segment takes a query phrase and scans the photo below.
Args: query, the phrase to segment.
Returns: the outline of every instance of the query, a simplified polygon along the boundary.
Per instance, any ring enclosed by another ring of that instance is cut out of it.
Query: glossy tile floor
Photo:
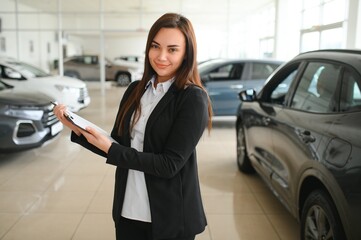
[[[113,223],[111,216],[111,210],[115,168],[104,163],[104,159],[70,142],[68,129],[64,129],[60,136],[40,148],[12,154],[0,154],[0,239],[5,240],[66,240],[70,239],[77,240],[115,240]],[[209,136],[206,131],[198,146],[199,172],[203,200],[208,221],[208,225],[205,231],[195,239],[200,240],[298,240],[299,226],[295,220],[276,199],[257,175],[244,175],[238,172],[236,164],[236,148],[234,124],[233,119],[215,119],[213,130]],[[89,88],[92,101],[89,107],[78,113],[109,131],[115,116],[119,101],[125,89],[113,86],[107,85],[105,97],[101,95],[99,88],[95,83],[89,84]]]

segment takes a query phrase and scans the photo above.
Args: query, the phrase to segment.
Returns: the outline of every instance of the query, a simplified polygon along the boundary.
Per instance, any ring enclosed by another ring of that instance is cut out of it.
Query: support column
[[[359,4],[359,0],[348,0],[349,3],[347,11],[347,19],[346,23],[347,25],[346,30],[347,28],[346,39],[346,48],[356,48],[357,29],[361,29],[359,28],[361,27],[357,28],[358,22],[358,14]]]

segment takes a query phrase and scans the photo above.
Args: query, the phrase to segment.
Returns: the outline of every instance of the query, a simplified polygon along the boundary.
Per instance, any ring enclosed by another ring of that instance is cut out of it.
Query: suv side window
[[[84,56],[84,63],[88,65],[94,65],[98,64],[98,57],[96,56]]]
[[[361,78],[356,76],[350,71],[351,70],[345,69],[343,76],[343,80],[341,88],[340,105],[340,111],[344,112],[347,111],[351,111],[355,109],[360,109],[361,107],[361,84],[359,80]]]
[[[311,112],[328,113],[336,111],[335,95],[337,87],[338,79],[340,78],[341,68],[340,66],[334,64],[318,62],[313,62],[308,64],[303,74],[295,92],[295,94],[292,100],[291,106],[296,109],[305,110]]]
[[[228,65],[224,65],[213,70],[209,73],[209,77],[213,80],[217,81],[218,80],[240,80],[241,76],[242,76],[243,66],[244,65],[238,64],[226,64]]]
[[[22,79],[22,75],[17,71],[9,67],[5,66],[3,66],[1,72],[2,73],[1,77],[5,78],[3,79],[14,80],[18,80]]]
[[[298,71],[298,69],[294,69],[290,74],[285,77],[281,83],[277,85],[277,86],[273,91],[271,95],[271,102],[282,105],[284,105],[285,101],[285,97]]]
[[[265,63],[252,63],[251,78],[252,80],[256,80],[267,79],[271,74],[271,73],[275,71],[278,66],[278,65],[271,64]]]
[[[283,106],[287,104],[286,101],[288,95],[289,90],[297,75],[300,64],[300,61],[284,67],[282,71],[278,71],[273,77],[272,79],[277,80],[271,85],[272,84],[265,85],[265,87],[263,90],[265,94],[263,94],[263,101],[269,103],[279,105],[283,105]]]

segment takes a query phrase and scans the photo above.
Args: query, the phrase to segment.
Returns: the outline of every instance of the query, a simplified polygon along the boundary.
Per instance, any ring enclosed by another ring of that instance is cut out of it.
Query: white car
[[[65,76],[57,76],[48,74],[36,67],[26,63],[9,58],[0,58],[0,76],[4,82],[18,89],[34,90],[42,92],[54,98],[58,102],[66,105],[70,111],[76,112],[83,108],[87,107],[90,103],[90,99],[86,85],[83,81]]]

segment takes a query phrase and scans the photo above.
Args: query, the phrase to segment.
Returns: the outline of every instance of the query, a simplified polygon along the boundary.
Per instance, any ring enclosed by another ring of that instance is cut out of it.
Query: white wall
[[[122,38],[106,35],[105,40],[105,56],[112,60],[116,57],[118,57],[122,55],[135,55],[140,56],[144,55],[147,37],[147,33],[142,33],[138,34],[127,34],[123,34]]]
[[[194,26],[196,36],[197,44],[198,61],[201,61],[213,58],[219,58],[226,57],[227,53],[227,38],[226,36],[227,32],[216,29],[212,29],[212,26],[207,26],[198,25]]]
[[[135,55],[139,56],[144,55],[145,48],[146,42],[146,33],[137,34],[135,33],[127,33],[117,34],[113,33],[109,34],[105,33],[105,41],[104,48],[106,57],[111,60],[122,55]],[[100,54],[100,47],[99,36],[96,34],[90,35],[86,35],[82,36],[81,34],[67,33],[67,56],[77,55],[84,54]]]
[[[5,42],[5,50],[0,49],[0,56],[8,56],[17,57],[17,52],[16,35],[15,31],[6,31],[6,28],[13,29],[17,28],[16,27],[15,20],[15,16],[12,14],[0,14],[0,16],[2,23],[2,30],[0,33],[0,37],[1,39],[2,37]],[[1,5],[1,11],[14,11],[15,7],[14,2],[10,2],[10,0],[2,0]]]
[[[42,68],[46,71],[50,72],[53,60],[58,58],[58,45],[56,40],[54,31],[44,30],[45,29],[54,28],[56,25],[56,19],[53,15],[45,14],[23,14],[18,17],[19,28],[28,30],[19,32],[17,37],[16,30],[16,20],[14,14],[0,14],[2,21],[2,32],[0,33],[0,37],[5,38],[5,43],[6,47],[5,51],[0,51],[0,56],[17,58],[21,60]],[[1,11],[14,11],[14,1],[5,0],[1,0]],[[27,11],[33,11],[35,10],[21,4],[21,9]]]

